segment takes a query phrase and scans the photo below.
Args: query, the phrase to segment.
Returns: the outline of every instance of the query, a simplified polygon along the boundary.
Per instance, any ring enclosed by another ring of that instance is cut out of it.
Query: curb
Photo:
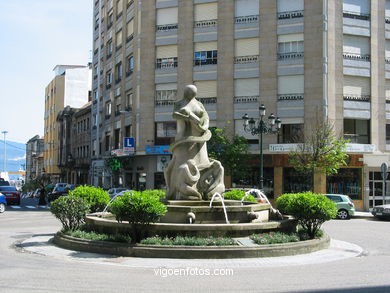
[[[66,235],[59,231],[54,237],[53,242],[60,247],[72,250],[121,256],[133,257],[154,258],[192,259],[220,259],[243,258],[275,257],[296,255],[301,254],[305,254],[329,248],[330,244],[330,238],[326,233],[322,238],[318,239],[280,244],[255,246],[232,246],[216,247],[172,246],[145,245],[139,244],[134,245],[114,242],[89,240],[77,238]]]

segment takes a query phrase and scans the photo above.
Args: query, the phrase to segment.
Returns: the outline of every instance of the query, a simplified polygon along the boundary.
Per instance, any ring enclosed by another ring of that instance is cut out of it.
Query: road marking
[[[35,209],[37,207],[35,206],[24,206],[27,208],[31,209]]]
[[[20,206],[6,206],[9,207],[17,209],[20,209],[22,207]]]

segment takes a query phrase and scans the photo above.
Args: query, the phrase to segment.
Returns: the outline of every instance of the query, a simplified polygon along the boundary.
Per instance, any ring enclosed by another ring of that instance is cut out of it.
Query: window
[[[169,8],[163,8],[157,9],[156,24],[157,22],[157,31],[163,31],[176,30],[178,26],[178,7],[173,7]]]
[[[207,65],[217,64],[217,50],[214,50],[210,51],[199,51],[194,53],[194,66],[198,66]]]
[[[157,106],[166,105],[171,105],[176,99],[177,94],[177,90],[175,89],[171,89],[173,90],[156,90],[156,99],[155,103]]]
[[[304,124],[282,124],[281,130],[278,137],[279,143],[303,143],[304,141]]]
[[[327,192],[331,194],[343,194],[347,195],[353,199],[357,200],[362,198],[362,168],[340,168],[336,174],[327,177]]]
[[[217,25],[218,13],[218,4],[215,2],[211,3],[198,4],[194,5],[194,13],[195,27],[206,27],[215,26]]]
[[[117,32],[116,35],[116,49],[118,50],[122,45],[122,30],[121,30]]]
[[[134,21],[133,19],[129,21],[126,26],[127,27],[126,29],[127,33],[126,36],[126,40],[127,42],[132,40],[133,39],[134,27]]]
[[[107,46],[106,51],[107,49],[107,56],[105,57],[110,58],[112,56],[113,46],[112,48],[113,44],[112,46],[112,40],[111,40],[107,42]]]
[[[299,173],[293,168],[283,168],[283,192],[286,193],[292,193],[303,192],[312,190],[312,184],[313,176],[311,175],[306,175]]]
[[[119,129],[115,129],[114,132],[114,149],[119,149],[120,147],[120,129],[118,128]]]
[[[117,18],[118,18],[122,15],[123,7],[123,2],[122,0],[118,0],[116,3],[116,8]]]
[[[115,100],[115,116],[118,116],[120,114],[121,108],[121,97],[117,97]]]
[[[303,58],[304,46],[304,38],[303,34],[289,34],[285,35],[279,35],[278,38],[278,58],[279,60],[295,58]]]
[[[369,133],[370,129],[370,121],[368,120],[346,119],[344,119],[344,137],[345,139],[349,139],[351,143],[368,144],[370,143],[370,137]]]
[[[115,68],[116,82],[117,83],[121,81],[122,77],[122,62],[118,62],[120,63],[116,64]]]
[[[127,58],[127,62],[126,75],[128,76],[132,74],[134,70],[134,60],[133,56],[128,56]]]
[[[177,67],[177,58],[178,54],[177,49],[177,45],[168,45],[166,46],[158,46],[156,49],[156,68],[160,69],[167,68]]]
[[[108,119],[110,117],[111,113],[111,102],[107,102],[105,106],[105,111],[106,119]]]
[[[109,133],[106,133],[105,140],[105,151],[109,151],[110,149],[110,137]]]
[[[369,101],[371,92],[371,82],[370,78],[366,77],[362,77],[345,75],[343,79],[343,94],[344,100],[361,101]]]
[[[343,58],[346,59],[357,60],[370,61],[370,48],[371,46],[369,37],[349,35],[344,34],[343,37]]]
[[[290,76],[279,76],[278,79],[278,99],[281,100],[296,100],[303,99],[304,87],[304,75],[292,75]]]
[[[131,125],[129,125],[125,127],[125,137],[131,137]]]
[[[234,94],[236,98],[241,98],[241,100],[246,97],[246,98],[251,97],[258,97],[259,95],[259,79],[257,78],[247,78],[243,79],[235,79],[234,82]]]
[[[126,96],[125,107],[126,105],[126,111],[131,111],[132,107],[133,99],[133,93],[127,93]]]
[[[110,29],[113,24],[113,11],[112,9],[108,12],[107,25],[107,30]]]
[[[158,145],[169,145],[173,140],[176,134],[176,122],[158,122],[157,124],[156,122],[156,127],[155,144]]]
[[[257,38],[248,38],[246,39],[239,39],[235,40],[235,58],[234,62],[237,63],[249,63],[258,62],[259,52],[259,39]]]
[[[106,87],[109,88],[111,86],[112,82],[112,74],[111,70],[107,72],[106,75]]]

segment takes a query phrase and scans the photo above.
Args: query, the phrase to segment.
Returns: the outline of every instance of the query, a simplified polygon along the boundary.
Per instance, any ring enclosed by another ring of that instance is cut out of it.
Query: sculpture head
[[[184,93],[184,97],[186,100],[190,100],[195,97],[196,97],[197,93],[197,89],[195,85],[187,85],[186,87],[185,85]]]

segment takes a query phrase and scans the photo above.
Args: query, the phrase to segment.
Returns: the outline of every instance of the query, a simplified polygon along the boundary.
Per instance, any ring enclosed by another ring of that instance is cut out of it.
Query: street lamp
[[[281,127],[281,121],[277,116],[276,118],[272,112],[268,118],[268,122],[264,121],[266,111],[266,107],[262,104],[259,108],[260,119],[257,125],[254,119],[249,117],[246,113],[242,118],[244,121],[244,131],[254,136],[259,134],[260,146],[259,144],[260,150],[260,182],[259,189],[262,190],[264,181],[263,172],[263,134],[278,134],[279,130]]]

